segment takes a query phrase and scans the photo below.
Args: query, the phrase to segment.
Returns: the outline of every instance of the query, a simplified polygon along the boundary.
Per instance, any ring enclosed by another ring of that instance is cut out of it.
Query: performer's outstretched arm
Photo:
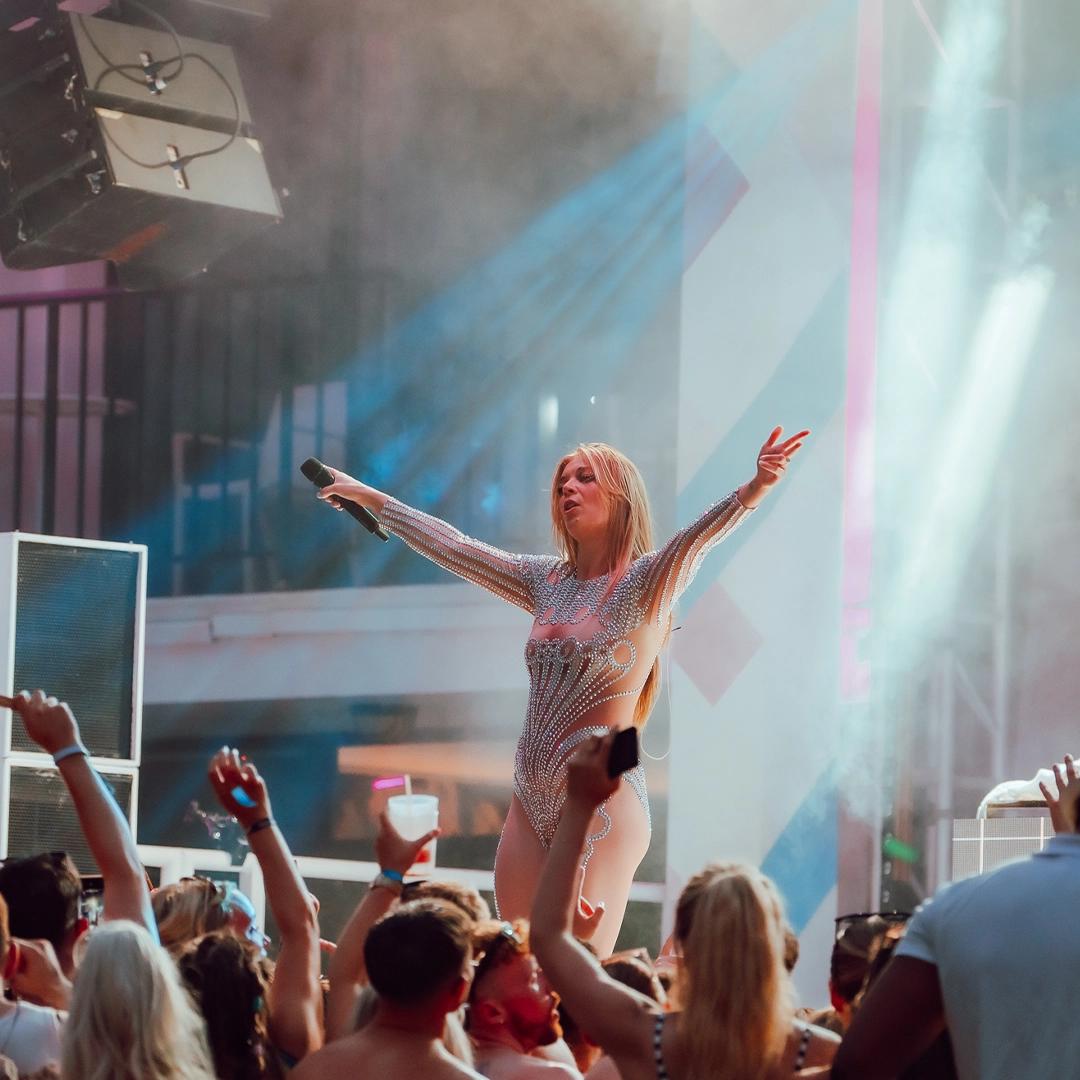
[[[469,537],[441,519],[411,507],[337,470],[333,470],[336,482],[318,491],[318,497],[341,509],[341,499],[351,500],[378,514],[385,528],[399,537],[420,554],[453,573],[532,613],[536,576],[548,573],[556,560],[552,557],[513,554]]]
[[[708,508],[693,522],[679,531],[652,557],[646,594],[650,599],[650,615],[659,622],[666,620],[673,606],[692,581],[707,553],[724,539],[761,503],[768,492],[781,478],[791,457],[800,449],[809,431],[803,430],[780,443],[782,429],[777,427],[759,450],[756,473],[753,479]]]

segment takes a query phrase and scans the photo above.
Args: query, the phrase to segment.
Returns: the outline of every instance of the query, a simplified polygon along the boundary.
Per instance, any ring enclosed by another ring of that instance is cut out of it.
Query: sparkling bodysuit
[[[692,581],[705,555],[750,513],[733,493],[711,507],[659,549],[635,559],[612,588],[609,576],[582,580],[556,556],[511,554],[466,536],[446,522],[390,498],[381,512],[382,523],[422,556],[528,611],[535,620],[524,652],[531,686],[526,717],[515,758],[514,791],[544,848],[550,846],[565,798],[565,763],[575,747],[591,735],[607,733],[608,726],[589,722],[599,706],[625,698],[630,712],[645,682],[662,640],[674,604]],[[649,816],[644,770],[639,766],[624,774]],[[612,827],[605,805],[598,809],[604,828],[589,838],[585,859]]]

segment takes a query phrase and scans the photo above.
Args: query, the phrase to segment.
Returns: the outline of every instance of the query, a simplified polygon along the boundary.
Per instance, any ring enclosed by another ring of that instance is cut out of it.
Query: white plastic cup
[[[391,823],[401,836],[407,839],[418,839],[438,826],[438,796],[413,794],[391,796],[388,801],[388,815]],[[415,876],[428,875],[435,869],[437,839],[433,839],[419,851],[416,861],[405,874]]]

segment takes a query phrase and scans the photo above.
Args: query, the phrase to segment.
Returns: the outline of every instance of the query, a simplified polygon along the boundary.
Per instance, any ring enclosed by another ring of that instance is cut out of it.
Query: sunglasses
[[[523,950],[525,943],[510,923],[504,922],[501,926],[498,934],[474,963],[473,986],[477,985],[486,973],[496,966],[496,962],[506,955],[509,948],[516,955]]]
[[[905,925],[912,917],[910,912],[882,912],[868,912],[854,913],[838,916],[834,921],[834,943],[852,926],[866,923],[872,919],[882,919],[890,928]]]

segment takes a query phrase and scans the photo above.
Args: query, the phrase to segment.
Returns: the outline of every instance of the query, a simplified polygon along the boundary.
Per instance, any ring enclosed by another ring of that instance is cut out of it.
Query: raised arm
[[[536,575],[547,573],[557,560],[551,557],[512,554],[467,536],[443,520],[413,508],[337,470],[333,470],[336,482],[320,490],[317,496],[341,510],[343,500],[352,501],[378,514],[384,527],[401,539],[415,551],[447,570],[533,614]]]
[[[157,941],[157,933],[146,878],[129,824],[108,787],[90,763],[88,752],[83,746],[77,722],[68,704],[48,696],[40,689],[31,694],[24,690],[13,699],[0,698],[0,702],[18,713],[30,738],[46,753],[53,755],[74,804],[83,833],[103,877],[104,889],[104,918],[109,919],[127,919],[143,925]]]
[[[337,947],[329,965],[330,990],[327,1005],[327,1040],[331,1041],[349,1033],[349,1027],[363,988],[367,982],[363,951],[367,935],[373,925],[390,910],[403,891],[402,879],[405,873],[413,864],[421,848],[438,834],[439,830],[433,830],[417,840],[406,840],[395,830],[385,811],[380,815],[379,828],[375,848],[380,874],[354,911],[337,942]]]
[[[607,761],[613,735],[589,738],[569,761],[567,769],[567,797],[536,891],[530,922],[530,943],[543,971],[580,1028],[611,1055],[636,1055],[649,1035],[651,1020],[641,1020],[660,1010],[655,1003],[609,977],[596,959],[576,941],[573,931],[578,905],[577,886],[585,841],[596,807],[614,793],[620,781],[607,775]]]
[[[321,1046],[323,1041],[323,1015],[320,976],[319,928],[315,909],[285,841],[274,821],[266,785],[253,764],[241,760],[236,751],[224,746],[209,763],[209,778],[219,802],[247,831],[250,848],[258,861],[264,879],[266,896],[280,933],[280,947],[267,1001],[271,1039],[277,1048],[298,1061]]]
[[[763,500],[773,486],[781,479],[792,456],[800,449],[810,432],[805,429],[781,442],[782,428],[776,427],[759,451],[755,476],[750,481],[708,508],[693,522],[676,533],[651,559],[646,588],[650,617],[661,623],[667,618],[676,602],[693,580],[705,556],[734,530]]]

